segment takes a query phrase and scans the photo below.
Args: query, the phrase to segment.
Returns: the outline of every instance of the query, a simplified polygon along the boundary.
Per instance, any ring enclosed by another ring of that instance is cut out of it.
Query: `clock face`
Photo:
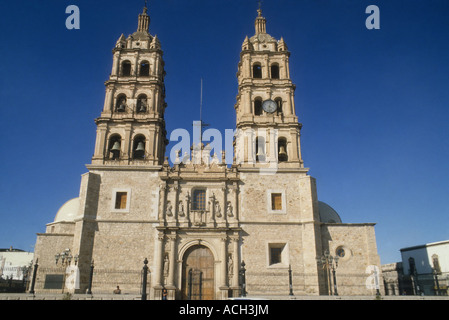
[[[272,100],[265,100],[262,105],[263,110],[268,113],[273,113],[277,108],[277,104]]]

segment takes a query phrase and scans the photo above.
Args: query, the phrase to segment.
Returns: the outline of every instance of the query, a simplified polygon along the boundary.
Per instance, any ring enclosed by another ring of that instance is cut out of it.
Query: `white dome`
[[[75,198],[66,202],[58,211],[55,218],[54,222],[67,221],[74,221],[74,220],[78,213],[79,205],[79,198]]]
[[[321,222],[326,223],[342,223],[341,219],[337,212],[331,207],[327,204],[323,202],[319,201],[319,213]]]

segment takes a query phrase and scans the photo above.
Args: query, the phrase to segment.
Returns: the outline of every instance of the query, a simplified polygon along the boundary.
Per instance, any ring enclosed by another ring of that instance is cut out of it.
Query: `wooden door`
[[[199,300],[210,300],[214,299],[214,259],[212,253],[207,247],[200,245],[196,245],[191,248],[185,253],[183,261],[183,267],[182,274],[183,272],[182,289],[182,299]]]

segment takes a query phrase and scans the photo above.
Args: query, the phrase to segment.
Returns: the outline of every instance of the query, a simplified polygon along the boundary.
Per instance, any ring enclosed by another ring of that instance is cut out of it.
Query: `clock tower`
[[[289,59],[290,53],[283,38],[277,40],[266,32],[266,20],[262,15],[260,7],[255,22],[255,35],[250,38],[246,37],[242,45],[237,75],[238,79],[238,90],[237,101],[235,105],[236,113],[236,161],[243,167],[263,167],[275,165],[276,168],[303,168],[300,147],[300,134],[301,126],[296,115],[294,100],[295,86],[290,78],[289,65]]]
[[[104,106],[100,117],[96,119],[97,131],[95,150],[92,160],[92,165],[135,166],[161,166],[164,160],[165,148],[167,144],[164,114],[166,108],[164,78],[165,74],[161,46],[157,36],[152,36],[149,32],[150,17],[147,13],[147,7],[144,7],[143,11],[138,17],[138,26],[137,31],[125,38],[122,33],[113,50],[113,62],[112,69],[109,79],[105,82],[106,90]]]

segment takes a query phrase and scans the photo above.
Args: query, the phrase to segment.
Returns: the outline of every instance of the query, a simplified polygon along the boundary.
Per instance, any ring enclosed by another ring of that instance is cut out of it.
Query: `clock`
[[[277,104],[272,100],[265,100],[262,105],[263,110],[268,113],[272,113],[276,111],[277,109]]]

